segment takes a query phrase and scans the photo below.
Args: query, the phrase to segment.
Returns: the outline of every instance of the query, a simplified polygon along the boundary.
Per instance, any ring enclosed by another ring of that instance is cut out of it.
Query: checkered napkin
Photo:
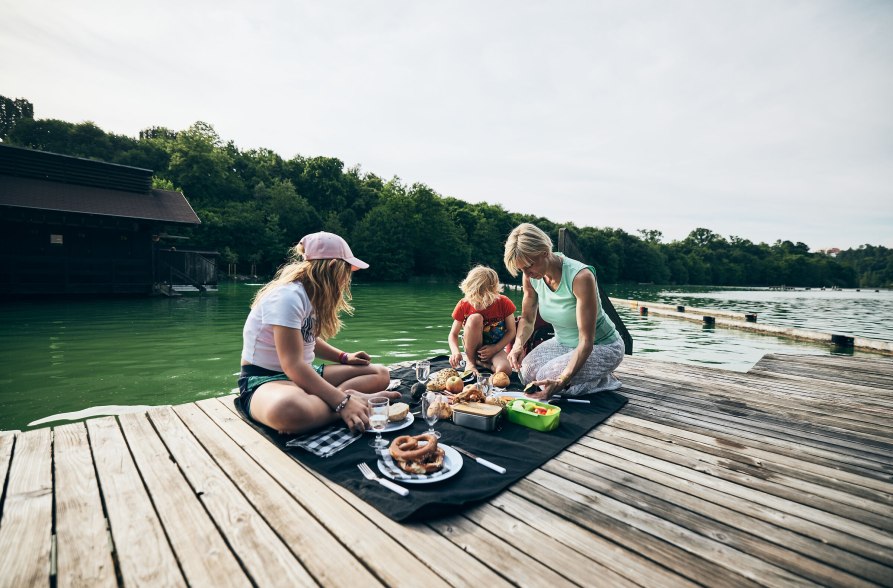
[[[288,441],[286,447],[298,447],[306,450],[322,458],[330,457],[342,449],[346,447],[361,437],[363,433],[353,433],[348,429],[342,425],[332,425],[322,430],[314,433],[306,434]]]
[[[385,471],[393,478],[399,480],[406,480],[435,479],[443,476],[449,471],[448,462],[444,460],[443,468],[439,471],[432,474],[410,474],[400,469],[394,461],[389,452],[388,448],[377,451],[380,459],[379,463],[383,464]]]

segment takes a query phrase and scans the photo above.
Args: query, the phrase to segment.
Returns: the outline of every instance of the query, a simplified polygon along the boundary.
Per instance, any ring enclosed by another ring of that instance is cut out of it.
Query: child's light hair
[[[466,300],[478,310],[482,310],[488,307],[498,300],[503,287],[499,282],[498,275],[495,270],[485,266],[478,265],[471,269],[464,280],[460,284],[459,288],[463,293]]]
[[[305,260],[303,256],[303,245],[299,243],[290,249],[292,261],[280,267],[273,279],[259,290],[252,301],[252,309],[276,287],[295,281],[301,282],[312,304],[316,318],[315,324],[316,328],[314,335],[326,339],[333,337],[340,331],[342,324],[340,317],[342,311],[352,316],[350,284],[352,275],[351,264],[341,259]]]
[[[546,233],[536,226],[530,223],[522,223],[512,230],[505,243],[504,256],[504,264],[511,275],[515,276],[520,272],[519,268],[529,265],[535,257],[552,252],[552,239]]]

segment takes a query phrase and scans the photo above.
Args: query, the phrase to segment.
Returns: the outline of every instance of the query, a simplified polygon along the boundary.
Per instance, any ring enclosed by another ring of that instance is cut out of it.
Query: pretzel
[[[414,437],[407,435],[400,436],[394,439],[389,448],[390,455],[397,461],[417,461],[423,459],[437,449],[437,438],[433,435],[427,434],[423,434]],[[427,444],[422,445],[418,442],[427,440]]]

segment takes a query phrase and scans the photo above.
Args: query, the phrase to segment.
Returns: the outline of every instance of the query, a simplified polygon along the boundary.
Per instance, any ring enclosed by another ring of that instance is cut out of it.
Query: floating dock
[[[893,359],[768,355],[746,374],[627,356],[617,373],[630,402],[624,409],[523,480],[487,502],[427,524],[396,524],[349,492],[320,478],[271,444],[234,413],[232,396],[24,432],[0,434],[0,586],[488,586],[530,585],[545,586],[892,586],[893,572]]]
[[[889,341],[842,334],[826,333],[804,329],[771,325],[757,322],[757,313],[742,313],[723,310],[680,306],[627,299],[609,298],[614,305],[624,305],[636,309],[643,315],[675,318],[712,326],[728,328],[804,341],[828,344],[833,346],[873,352],[893,356],[893,342]]]

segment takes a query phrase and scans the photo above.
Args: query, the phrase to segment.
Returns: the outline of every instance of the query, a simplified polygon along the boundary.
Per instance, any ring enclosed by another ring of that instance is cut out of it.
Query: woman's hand
[[[339,413],[346,426],[354,433],[362,433],[369,429],[369,416],[370,410],[366,401],[359,396],[355,391],[348,391],[351,395],[350,399]]]
[[[369,365],[371,360],[371,356],[364,351],[357,351],[359,352],[347,353],[347,358],[345,362],[346,365]]]
[[[484,362],[490,362],[492,358],[500,349],[494,345],[482,345],[478,350],[478,359]]]
[[[458,369],[461,363],[462,359],[462,353],[460,352],[450,354],[449,363],[454,369]]]
[[[532,385],[540,387],[540,390],[526,394],[529,397],[541,401],[548,401],[553,396],[561,390],[564,384],[563,380],[559,379],[544,379],[531,382]]]
[[[518,346],[516,342],[507,356],[510,364],[513,369],[520,372],[521,368],[521,364],[524,356],[524,351],[523,346],[519,345]]]

